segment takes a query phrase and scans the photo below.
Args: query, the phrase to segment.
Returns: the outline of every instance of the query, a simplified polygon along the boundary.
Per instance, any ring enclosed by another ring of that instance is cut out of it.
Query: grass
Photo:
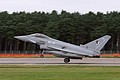
[[[49,66],[41,65],[43,66],[37,65],[0,65],[0,80],[120,80],[120,67],[101,67],[79,66],[68,65],[66,66]]]

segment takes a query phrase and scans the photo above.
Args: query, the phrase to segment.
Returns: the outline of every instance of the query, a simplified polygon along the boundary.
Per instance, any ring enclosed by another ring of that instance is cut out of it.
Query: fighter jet
[[[27,42],[31,42],[39,45],[40,46],[40,50],[42,50],[42,52],[40,56],[40,57],[44,57],[43,53],[48,52],[46,53],[50,53],[58,57],[60,57],[64,58],[64,62],[67,63],[71,62],[70,61],[70,59],[81,59],[81,61],[83,57],[99,58],[100,56],[100,51],[108,41],[111,37],[112,36],[106,35],[104,36],[88,43],[83,45],[81,43],[80,46],[68,43],[54,39],[46,35],[39,33],[34,33],[36,34],[32,34],[23,36],[17,36],[13,37],[23,41]]]

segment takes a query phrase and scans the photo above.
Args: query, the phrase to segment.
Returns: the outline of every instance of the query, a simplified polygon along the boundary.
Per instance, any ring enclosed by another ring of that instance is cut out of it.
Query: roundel
[[[97,39],[96,44],[97,45],[99,45],[99,41]]]

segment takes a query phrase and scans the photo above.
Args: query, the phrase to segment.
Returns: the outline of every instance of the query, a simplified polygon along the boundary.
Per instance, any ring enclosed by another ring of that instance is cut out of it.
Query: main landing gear
[[[64,60],[65,63],[69,63],[70,61],[70,59],[78,59],[82,60],[82,57],[66,57]]]
[[[65,58],[64,61],[65,63],[69,63],[70,62],[70,58]]]

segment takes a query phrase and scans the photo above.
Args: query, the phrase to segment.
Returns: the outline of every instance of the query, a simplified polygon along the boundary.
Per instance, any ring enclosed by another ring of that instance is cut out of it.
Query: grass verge
[[[41,65],[43,66],[39,65],[0,65],[0,80],[120,80],[120,67],[101,67],[85,66],[76,66],[72,65],[58,66],[49,66]]]

